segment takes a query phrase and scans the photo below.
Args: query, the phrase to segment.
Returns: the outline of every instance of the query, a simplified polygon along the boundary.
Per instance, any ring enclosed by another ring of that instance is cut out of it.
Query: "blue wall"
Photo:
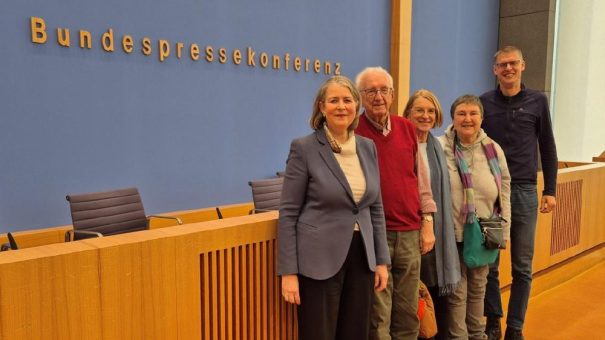
[[[343,75],[353,76],[368,63],[388,66],[388,46],[390,27],[388,2],[372,4],[361,1],[202,1],[198,0],[150,1],[27,1],[8,0],[0,2],[0,64],[0,110],[2,117],[0,128],[0,231],[17,230],[71,223],[65,194],[96,191],[138,185],[148,213],[186,209],[251,201],[247,180],[267,177],[284,168],[290,139],[310,132],[307,123],[316,88],[328,76],[311,72],[279,71],[246,65],[245,48],[252,47],[256,53],[285,54],[341,63]],[[200,44],[202,57],[199,61],[191,61],[186,48],[180,61],[173,55],[162,63],[158,60],[157,39]],[[205,45],[244,51],[244,61],[238,66],[229,61],[225,64],[203,61]],[[42,17],[47,25],[48,41],[44,44],[31,43],[30,16]],[[116,51],[110,54],[100,48],[100,35],[110,28],[114,31]],[[71,28],[72,47],[66,48],[56,44],[56,27]],[[89,50],[78,47],[79,29],[91,31],[94,47]],[[120,40],[123,34],[133,35],[136,50],[130,55],[121,50]],[[140,53],[142,36],[152,38],[153,54],[148,57]]]
[[[498,46],[499,0],[457,0],[453,1],[431,0],[413,1],[411,73],[410,88],[411,92],[421,88],[425,88],[434,92],[438,98],[444,111],[444,125],[435,132],[437,136],[451,123],[449,111],[451,103],[460,95],[468,93],[479,95],[495,86],[495,79],[492,72],[492,57]]]
[[[0,2],[0,116],[0,232],[71,223],[65,194],[97,191],[138,185],[148,214],[250,201],[248,179],[267,177],[284,168],[290,139],[310,132],[307,123],[315,90],[327,75],[279,69],[246,66],[245,48],[254,48],[257,60],[261,52],[342,63],[342,74],[352,77],[366,65],[389,65],[390,2],[342,1],[193,1],[185,0],[163,1],[26,1],[7,0]],[[412,90],[422,86],[434,90],[446,106],[461,92],[480,92],[494,84],[489,72],[490,57],[497,44],[497,1],[468,0],[448,1],[414,1],[412,65]],[[206,45],[217,48],[240,49],[244,54],[242,65],[203,61]],[[49,40],[44,44],[31,43],[30,19],[33,15],[45,19]],[[117,51],[109,53],[101,49],[99,36],[112,27]],[[171,42],[172,55],[162,63],[158,60],[157,39],[165,39]],[[89,50],[78,48],[78,32],[81,28],[92,32],[93,48]],[[70,28],[72,48],[57,45],[55,28]],[[121,50],[120,39],[126,33],[135,39],[135,51],[130,55]],[[199,62],[190,60],[187,48],[190,43],[198,43],[202,51]],[[148,57],[140,53],[142,36],[150,37],[154,53]],[[185,43],[182,59],[174,57],[174,45],[178,41]]]

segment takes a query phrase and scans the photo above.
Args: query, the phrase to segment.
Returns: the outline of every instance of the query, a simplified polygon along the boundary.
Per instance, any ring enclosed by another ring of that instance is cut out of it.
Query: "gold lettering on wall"
[[[166,58],[170,56],[170,47],[168,41],[164,40],[159,40],[158,43],[158,51],[160,62],[163,62]]]
[[[150,56],[152,52],[151,40],[147,37],[144,37],[142,40],[142,53],[147,56]]]
[[[230,58],[234,65],[240,65],[244,64],[250,67],[257,67],[257,61],[260,67],[275,70],[289,71],[291,66],[296,72],[313,72],[317,74],[323,70],[323,74],[340,74],[342,65],[338,62],[323,61],[318,59],[303,58],[299,55],[294,57],[288,52],[281,54],[275,54],[264,51],[256,51],[250,46],[246,47],[246,51],[236,48],[232,49],[221,47],[217,50],[211,45],[205,45],[204,50],[204,58],[209,64],[217,60],[221,64],[227,64]],[[163,63],[169,60],[180,60],[183,55],[183,49],[189,44],[189,54],[191,61],[198,61],[200,57],[200,45],[196,43],[185,43],[181,41],[173,43],[166,39],[154,39],[144,36],[140,39],[140,52],[145,56],[150,56],[155,53],[152,45],[157,43],[157,55],[159,62]],[[107,52],[115,52],[115,39],[119,39],[123,53],[130,54],[135,51],[135,39],[132,35],[115,33],[112,28],[108,28],[100,34],[100,47]],[[31,42],[37,44],[46,44],[48,40],[47,23],[43,18],[30,16]],[[71,44],[70,28],[55,26],[57,46],[70,48]],[[79,34],[79,45],[81,49],[92,49],[95,34],[88,30],[80,29]],[[99,39],[98,34],[95,39]]]
[[[211,46],[206,46],[205,51],[205,58],[207,62],[212,62],[214,59],[213,51],[213,47]]]
[[[41,18],[35,17],[31,17],[30,21],[31,27],[31,38],[33,43],[43,44],[47,42],[46,26],[45,21]]]
[[[316,59],[314,62],[314,69],[315,73],[319,73],[321,69],[321,63],[320,61]]]
[[[268,65],[268,55],[264,52],[263,51],[260,55],[260,63],[261,67],[266,68]]]
[[[57,28],[57,41],[60,46],[66,47],[70,47],[70,42],[69,29],[65,29]]]
[[[195,43],[191,45],[190,49],[190,53],[191,59],[195,61],[199,59],[199,46]]]
[[[79,33],[79,44],[80,48],[84,48],[91,49],[92,47],[92,37],[90,32],[84,30],[80,30]]]
[[[239,65],[241,62],[242,54],[241,56],[241,51],[237,49],[236,48],[233,52],[232,59],[235,65]]]
[[[219,61],[221,64],[225,64],[227,61],[227,50],[224,48],[220,48],[219,51]]]
[[[114,42],[113,31],[110,27],[107,32],[103,33],[101,41],[102,41],[102,46],[105,51],[109,52],[113,52],[114,50]]]
[[[254,59],[255,53],[251,47],[248,47],[247,50],[248,62],[248,66],[254,67],[255,66],[256,66]]]
[[[178,42],[176,45],[176,55],[178,59],[181,59],[182,54],[182,50],[184,46],[184,45],[182,42]]]
[[[123,49],[125,53],[130,54],[134,49],[134,41],[132,37],[128,35],[124,35],[122,39],[122,49]]]
[[[335,68],[334,73],[335,75],[339,75],[341,74],[340,69],[340,63],[335,63]]]

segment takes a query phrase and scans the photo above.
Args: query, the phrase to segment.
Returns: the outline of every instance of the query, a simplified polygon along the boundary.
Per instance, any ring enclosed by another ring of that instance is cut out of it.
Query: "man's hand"
[[[555,208],[556,204],[556,198],[553,196],[547,195],[543,195],[541,200],[540,207],[540,212],[543,213],[550,213]]]

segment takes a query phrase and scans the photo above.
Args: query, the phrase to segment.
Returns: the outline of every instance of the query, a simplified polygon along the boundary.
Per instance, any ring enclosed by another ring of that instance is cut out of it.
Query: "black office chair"
[[[215,208],[217,215],[218,219],[223,219],[223,216],[221,211],[219,207],[217,207]]]
[[[7,234],[8,241],[10,242],[1,245],[0,247],[0,251],[15,250],[19,249],[17,244],[13,236],[9,231]]]
[[[250,210],[249,214],[260,212],[265,212],[273,210],[278,210],[279,208],[284,177],[274,177],[276,178],[263,179],[250,181],[249,184],[251,188],[254,208]]]
[[[177,224],[183,224],[179,217],[155,215],[146,216],[138,189],[134,187],[109,191],[92,193],[71,195],[67,195],[66,198],[69,203],[73,225],[73,230],[66,232],[65,239],[67,241],[106,236],[149,229],[148,218],[163,218],[176,220]]]

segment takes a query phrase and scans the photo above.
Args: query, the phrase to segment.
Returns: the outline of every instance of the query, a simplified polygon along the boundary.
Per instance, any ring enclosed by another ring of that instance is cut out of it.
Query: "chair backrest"
[[[81,230],[86,231],[98,232],[104,235],[111,235],[142,230],[147,229],[148,225],[146,216],[139,192],[137,188],[127,188],[123,189],[93,193],[70,195],[66,196],[67,201],[69,201],[73,225],[75,231]]]
[[[18,248],[17,244],[13,236],[9,231],[7,234],[7,238],[9,242],[4,244],[0,245],[0,251],[17,250]]]
[[[16,250],[19,249],[17,244],[12,233],[8,232],[7,235],[7,236],[9,243],[10,247],[12,250]]]
[[[280,202],[284,177],[277,177],[268,179],[255,180],[248,182],[252,190],[252,195],[254,206],[254,210],[259,211],[278,210]]]

